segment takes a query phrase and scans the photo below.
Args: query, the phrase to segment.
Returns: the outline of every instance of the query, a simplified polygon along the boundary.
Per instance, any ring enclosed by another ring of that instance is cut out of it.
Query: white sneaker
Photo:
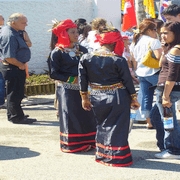
[[[160,153],[155,154],[155,157],[161,159],[180,159],[180,155],[177,155],[171,154],[166,150],[164,151],[163,151]]]

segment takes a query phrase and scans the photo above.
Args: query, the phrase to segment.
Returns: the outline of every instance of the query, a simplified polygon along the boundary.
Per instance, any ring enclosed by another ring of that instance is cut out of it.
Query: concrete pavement
[[[154,154],[158,152],[156,145],[155,130],[147,130],[145,125],[135,123],[129,137],[129,142],[132,152],[134,163],[131,167],[108,167],[95,162],[94,159],[94,155],[95,151],[91,151],[86,153],[78,153],[74,154],[62,153],[59,149],[59,123],[56,116],[56,111],[53,105],[54,95],[46,95],[44,96],[34,96],[26,98],[22,103],[25,114],[29,114],[30,117],[37,118],[37,122],[31,125],[19,125],[8,122],[6,118],[6,109],[1,109],[0,112],[0,180],[133,180],[179,180],[180,174],[180,160],[160,160],[154,158]]]

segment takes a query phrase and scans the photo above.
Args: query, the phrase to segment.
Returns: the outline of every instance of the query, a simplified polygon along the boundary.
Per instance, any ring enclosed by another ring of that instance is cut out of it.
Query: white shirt
[[[147,67],[142,64],[142,60],[145,55],[148,51],[148,49],[149,43],[152,50],[160,49],[161,47],[161,42],[157,39],[149,37],[151,36],[142,35],[142,36],[135,46],[134,46],[133,42],[130,46],[130,50],[132,53],[134,57],[137,62],[137,67],[136,74],[141,77],[150,76],[154,74],[159,71],[159,68],[156,69]]]
[[[101,47],[99,43],[100,42],[94,42],[96,39],[95,34],[96,36],[97,31],[95,30],[91,30],[93,31],[89,31],[88,34],[87,41],[89,45],[88,46],[88,50],[89,52],[94,51],[100,48]]]

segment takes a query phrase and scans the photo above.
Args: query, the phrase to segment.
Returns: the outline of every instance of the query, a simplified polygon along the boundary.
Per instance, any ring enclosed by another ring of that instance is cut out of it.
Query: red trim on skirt
[[[60,143],[63,144],[70,146],[73,145],[83,144],[90,143],[94,143],[96,141],[94,140],[90,140],[77,142],[65,142],[61,140],[60,139]]]
[[[124,167],[129,166],[133,164],[133,162],[132,162],[125,164],[112,164],[106,163],[102,161],[98,160],[94,160],[97,162],[107,166],[116,167]]]
[[[85,134],[67,134],[60,132],[61,137],[62,136],[69,137],[82,137],[89,136],[96,135],[96,132],[93,132]]]

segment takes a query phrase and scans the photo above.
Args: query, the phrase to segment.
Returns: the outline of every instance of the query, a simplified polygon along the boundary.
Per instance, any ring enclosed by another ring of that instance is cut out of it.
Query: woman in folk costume
[[[88,112],[83,109],[81,103],[81,99],[79,91],[78,78],[78,65],[80,58],[82,54],[87,53],[87,49],[77,44],[78,40],[78,35],[77,25],[69,19],[60,22],[57,26],[52,29],[52,33],[53,33],[59,38],[55,46],[50,55],[51,61],[50,60],[51,68],[51,73],[50,75],[52,79],[58,80],[57,90],[57,94],[59,103],[59,107],[58,109],[59,113],[60,127],[60,147],[63,152],[72,152],[87,151],[95,146],[96,123],[92,111]]]
[[[119,31],[115,29],[110,28],[105,30],[100,34],[96,35],[97,40],[100,44],[101,48],[91,53],[83,55],[80,61],[79,66],[79,77],[80,91],[82,99],[82,105],[85,110],[90,111],[92,108],[95,115],[97,123],[96,146],[96,161],[109,166],[130,166],[132,163],[132,158],[130,148],[128,142],[128,135],[130,119],[130,107],[136,110],[139,106],[139,103],[137,101],[137,97],[130,72],[128,66],[126,59],[122,57],[124,46],[122,38]],[[88,89],[88,83],[91,88],[90,94],[89,96]]]

